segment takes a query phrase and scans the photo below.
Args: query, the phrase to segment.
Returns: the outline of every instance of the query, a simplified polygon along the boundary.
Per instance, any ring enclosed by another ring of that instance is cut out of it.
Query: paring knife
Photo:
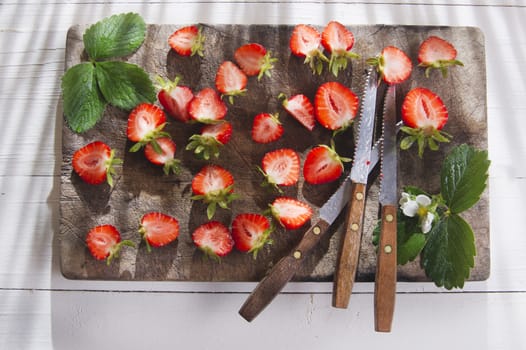
[[[249,322],[253,320],[276,296],[291,279],[299,268],[305,258],[321,239],[329,227],[336,219],[342,210],[347,204],[350,198],[350,174],[342,183],[336,191],[319,210],[319,220],[307,230],[302,239],[294,249],[280,260],[259,283],[239,310],[239,314]],[[369,171],[371,171],[377,163],[379,158],[379,142],[376,143],[371,152]]]
[[[332,306],[339,308],[347,308],[352,290],[357,267],[362,233],[366,194],[366,187],[371,164],[373,133],[375,127],[376,99],[378,83],[376,70],[371,68],[368,73],[362,103],[357,143],[355,149],[353,164],[350,172],[351,186],[351,199],[347,215],[346,228],[342,239],[342,243],[337,262],[334,281]]]
[[[381,207],[381,232],[378,247],[374,303],[375,315],[375,330],[379,332],[390,332],[393,318],[395,302],[397,274],[397,176],[396,109],[396,85],[391,85],[388,89],[384,103],[382,148],[381,157],[381,185],[379,199]]]

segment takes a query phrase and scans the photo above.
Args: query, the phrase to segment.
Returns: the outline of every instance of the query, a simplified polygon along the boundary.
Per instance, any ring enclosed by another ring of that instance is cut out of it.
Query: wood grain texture
[[[393,319],[395,305],[397,274],[397,208],[393,206],[388,205],[381,208],[381,230],[378,248],[377,271],[376,269],[374,308],[375,312],[375,330],[381,332],[390,332]]]
[[[61,170],[60,225],[61,266],[64,276],[74,279],[209,281],[257,281],[298,243],[308,226],[289,233],[279,227],[273,235],[274,244],[261,251],[256,261],[249,255],[234,252],[219,264],[202,258],[202,254],[193,246],[189,235],[197,226],[206,221],[205,206],[190,201],[192,176],[205,164],[184,150],[188,137],[200,129],[173,121],[166,127],[178,145],[176,157],[182,160],[184,168],[180,176],[163,176],[162,170],[151,165],[140,155],[127,152],[131,145],[125,137],[127,113],[113,108],[108,108],[103,119],[93,130],[81,135],[72,133],[67,127],[63,128],[63,158]],[[230,211],[220,210],[214,217],[228,225],[234,216],[242,212],[261,212],[276,197],[275,193],[261,191],[259,184],[262,180],[255,167],[267,151],[282,147],[294,147],[303,159],[311,146],[329,142],[332,133],[318,126],[311,134],[281,110],[276,97],[281,91],[289,95],[302,92],[312,99],[321,82],[335,79],[326,73],[319,77],[312,76],[301,58],[291,57],[287,48],[292,26],[238,25],[203,26],[208,45],[203,59],[179,57],[168,49],[166,39],[179,25],[149,25],[146,41],[140,49],[126,60],[140,65],[150,73],[172,78],[177,74],[182,75],[184,83],[196,91],[213,85],[216,69],[224,59],[233,59],[234,49],[247,42],[257,41],[269,48],[279,59],[271,78],[260,83],[253,79],[249,81],[248,94],[229,107],[227,118],[234,125],[234,135],[215,163],[222,165],[231,171],[236,179],[235,190],[242,197],[233,203]],[[460,53],[459,59],[469,63],[464,68],[453,70],[447,79],[425,79],[423,70],[415,69],[411,81],[400,85],[400,97],[417,84],[431,88],[443,98],[452,116],[446,130],[455,136],[455,142],[466,142],[481,148],[487,148],[484,39],[479,29],[467,27],[375,26],[349,26],[356,38],[355,51],[364,58],[376,55],[384,46],[394,44],[415,58],[420,42],[431,34],[439,35],[455,43]],[[71,157],[74,150],[95,139],[107,141],[125,161],[113,190],[104,185],[95,187],[84,184],[71,170]],[[124,238],[134,240],[139,248],[124,250],[121,258],[109,267],[91,258],[84,245],[85,235],[90,226],[110,222],[119,228]],[[329,233],[312,252],[293,279],[299,281],[329,281],[333,278],[336,252],[339,245],[344,220],[341,216],[330,229]],[[178,217],[182,231],[178,241],[148,254],[137,233],[139,219],[145,212],[156,210]],[[437,190],[438,178],[428,174],[436,174],[445,155],[452,145],[446,145],[438,152],[425,157],[424,161],[417,160],[416,152],[405,152],[401,155],[399,187],[408,184],[420,186],[432,192]],[[474,227],[478,252],[471,278],[475,280],[486,279],[489,273],[489,234],[487,192],[480,203],[465,216]],[[378,186],[376,181],[369,187],[357,280],[370,281],[374,279],[376,259],[371,241],[372,229],[378,214],[377,196]],[[285,128],[285,137],[275,144],[266,146],[255,145],[250,139],[250,128],[253,116],[263,111],[280,112]],[[298,186],[286,189],[285,194],[306,201],[315,209],[319,208],[338,186],[338,182],[319,186],[308,185],[301,180]],[[66,46],[66,69],[85,59],[81,38],[85,27],[75,26],[69,29]],[[364,59],[353,63],[347,73],[337,78],[360,96],[365,75]],[[400,268],[399,279],[409,281],[422,281],[426,279],[417,262]],[[349,130],[337,138],[338,150],[342,156],[353,157],[353,131]],[[311,220],[318,220],[316,213]]]

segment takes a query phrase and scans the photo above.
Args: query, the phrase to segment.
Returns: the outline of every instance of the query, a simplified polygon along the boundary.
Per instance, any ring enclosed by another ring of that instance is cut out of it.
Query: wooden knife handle
[[[249,322],[253,320],[277,295],[291,279],[301,265],[304,259],[312,249],[319,241],[330,225],[325,221],[320,219],[317,223],[312,226],[304,235],[302,239],[294,249],[287,255],[281,259],[259,283],[239,310],[239,314]]]
[[[397,209],[395,206],[387,205],[382,207],[381,231],[378,249],[375,289],[374,308],[375,306],[375,330],[378,332],[390,332],[393,318],[396,292],[397,270]]]
[[[333,292],[333,306],[337,308],[347,308],[352,290],[357,269],[361,240],[366,194],[366,185],[353,182],[351,199],[347,215],[346,228],[343,238],[335,273]]]

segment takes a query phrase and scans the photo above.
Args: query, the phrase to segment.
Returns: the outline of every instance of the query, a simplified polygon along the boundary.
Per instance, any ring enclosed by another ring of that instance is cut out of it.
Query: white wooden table
[[[111,347],[133,349],[187,348],[192,349],[234,349],[248,347],[252,349],[345,349],[367,346],[373,350],[382,346],[410,349],[526,349],[526,232],[524,228],[526,187],[526,24],[526,0],[415,0],[410,2],[393,0],[305,2],[253,1],[156,1],[142,3],[134,1],[64,1],[50,2],[5,0],[0,3],[0,245],[0,349],[107,349]],[[292,283],[253,323],[247,323],[236,312],[255,285],[251,283],[211,283],[70,281],[63,278],[59,270],[58,246],[55,238],[58,231],[62,114],[60,80],[64,67],[66,30],[73,24],[91,24],[111,14],[129,11],[139,12],[148,23],[182,23],[285,24],[308,23],[323,25],[332,19],[352,24],[407,24],[477,26],[486,34],[487,89],[490,169],[491,276],[486,282],[468,282],[463,291],[449,292],[427,283],[399,283],[393,332],[389,334],[375,333],[373,327],[373,284],[358,283],[349,310],[338,310],[331,307],[331,283]]]

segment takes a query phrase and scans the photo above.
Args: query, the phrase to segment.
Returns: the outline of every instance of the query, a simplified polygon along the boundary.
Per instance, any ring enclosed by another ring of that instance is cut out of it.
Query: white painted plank
[[[186,348],[195,349],[305,349],[392,348],[439,350],[446,349],[524,349],[526,334],[522,330],[526,304],[526,294],[398,294],[392,334],[375,334],[373,326],[373,298],[371,294],[354,295],[348,310],[340,310],[330,307],[330,295],[282,295],[252,323],[248,323],[236,313],[245,298],[244,294],[117,293],[101,292],[0,291],[0,349],[107,349],[111,348],[142,349]]]

